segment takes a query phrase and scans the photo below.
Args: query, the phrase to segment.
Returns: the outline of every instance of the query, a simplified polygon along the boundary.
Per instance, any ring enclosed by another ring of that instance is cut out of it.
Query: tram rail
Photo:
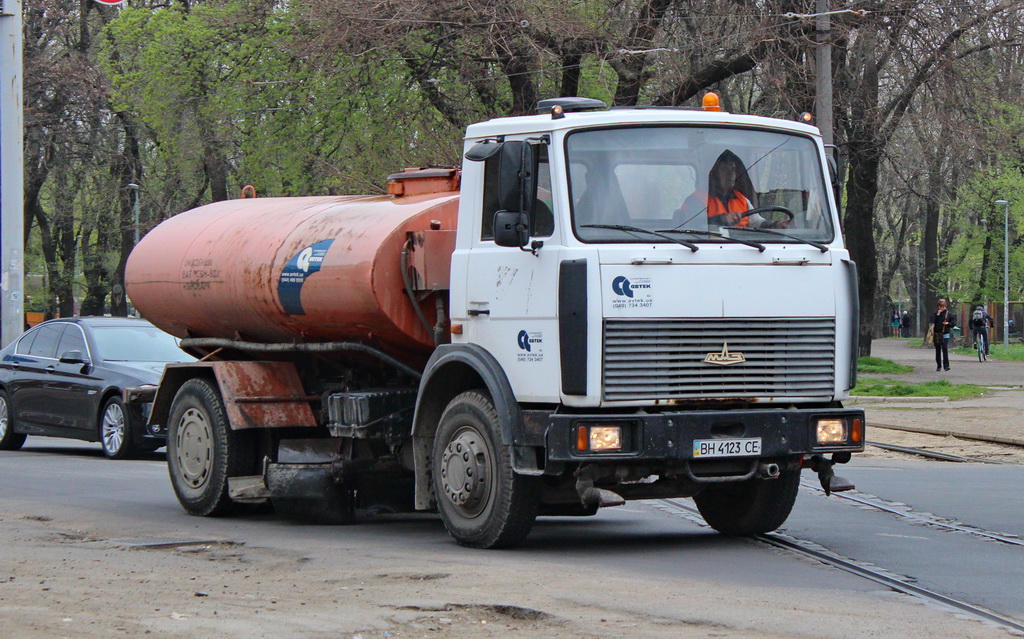
[[[876,567],[861,564],[850,558],[845,558],[825,549],[814,548],[815,544],[781,533],[776,532],[751,536],[755,541],[805,557],[884,586],[896,591],[942,606],[948,609],[1017,633],[1024,633],[1024,621],[1005,616],[968,602],[933,591],[915,584],[911,578],[893,574]],[[678,499],[662,499],[657,501],[661,510],[679,515],[693,522],[706,527],[696,507]],[[1014,543],[1022,541],[1015,538]]]

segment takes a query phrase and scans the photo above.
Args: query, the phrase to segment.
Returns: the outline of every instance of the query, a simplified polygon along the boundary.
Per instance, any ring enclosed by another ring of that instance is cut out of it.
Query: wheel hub
[[[480,433],[472,428],[464,428],[456,433],[449,442],[442,456],[440,469],[442,488],[451,502],[470,515],[479,513],[486,503],[490,487],[489,478],[491,462],[488,449]]]
[[[193,408],[189,408],[182,416],[179,422],[175,439],[176,447],[175,453],[180,476],[191,488],[200,488],[209,478],[213,465],[213,441],[212,432],[208,421],[203,413]]]
[[[114,454],[119,451],[123,443],[125,435],[125,426],[123,410],[116,404],[112,404],[107,407],[103,417],[102,436],[104,447],[110,454]]]
[[[6,435],[9,423],[8,418],[8,410],[6,401],[0,398],[0,440]]]

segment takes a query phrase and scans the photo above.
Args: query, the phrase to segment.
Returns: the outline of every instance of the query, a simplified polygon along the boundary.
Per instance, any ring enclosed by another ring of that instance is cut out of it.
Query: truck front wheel
[[[783,472],[775,479],[753,479],[741,482],[710,485],[693,497],[698,509],[705,520],[712,528],[725,535],[737,536],[761,534],[775,530],[786,521],[795,502],[799,486],[800,470],[796,469]]]
[[[175,397],[171,406],[167,437],[167,455],[170,478],[179,502],[188,513],[201,516],[212,516],[224,514],[234,505],[228,494],[228,477],[247,475],[253,466],[254,450],[252,439],[248,433],[230,430],[221,396],[213,383],[204,379],[191,379],[182,385]]]
[[[515,474],[512,465],[511,449],[501,443],[499,420],[493,404],[483,391],[469,391],[459,395],[451,401],[441,417],[433,449],[433,483],[439,511],[449,532],[460,545],[478,548],[497,548],[514,546],[522,542],[528,534],[538,513],[542,487],[539,478]]]

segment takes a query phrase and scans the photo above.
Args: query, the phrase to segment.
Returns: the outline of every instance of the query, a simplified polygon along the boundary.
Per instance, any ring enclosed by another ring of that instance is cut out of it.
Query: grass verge
[[[1024,361],[1024,344],[1011,344],[1007,347],[1003,347],[1001,343],[991,343],[989,358],[998,360],[1009,361]],[[951,350],[951,352],[972,356],[976,353],[975,349],[969,344]]]
[[[859,373],[875,374],[901,374],[913,372],[914,368],[911,366],[900,364],[893,361],[877,357],[859,357],[857,369]]]
[[[953,384],[945,380],[936,380],[918,384],[914,384],[886,378],[877,378],[866,377],[858,379],[858,384],[850,393],[856,396],[915,397],[945,396],[955,400],[976,397],[985,393],[987,389],[971,384]]]

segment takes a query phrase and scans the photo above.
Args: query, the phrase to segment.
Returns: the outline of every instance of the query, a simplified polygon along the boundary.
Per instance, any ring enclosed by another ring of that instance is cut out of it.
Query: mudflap
[[[271,502],[279,516],[288,519],[307,523],[328,524],[344,524],[353,523],[355,518],[355,504],[353,490],[335,481],[335,474],[331,463],[309,464],[294,464],[272,463],[267,465],[266,480]]]

